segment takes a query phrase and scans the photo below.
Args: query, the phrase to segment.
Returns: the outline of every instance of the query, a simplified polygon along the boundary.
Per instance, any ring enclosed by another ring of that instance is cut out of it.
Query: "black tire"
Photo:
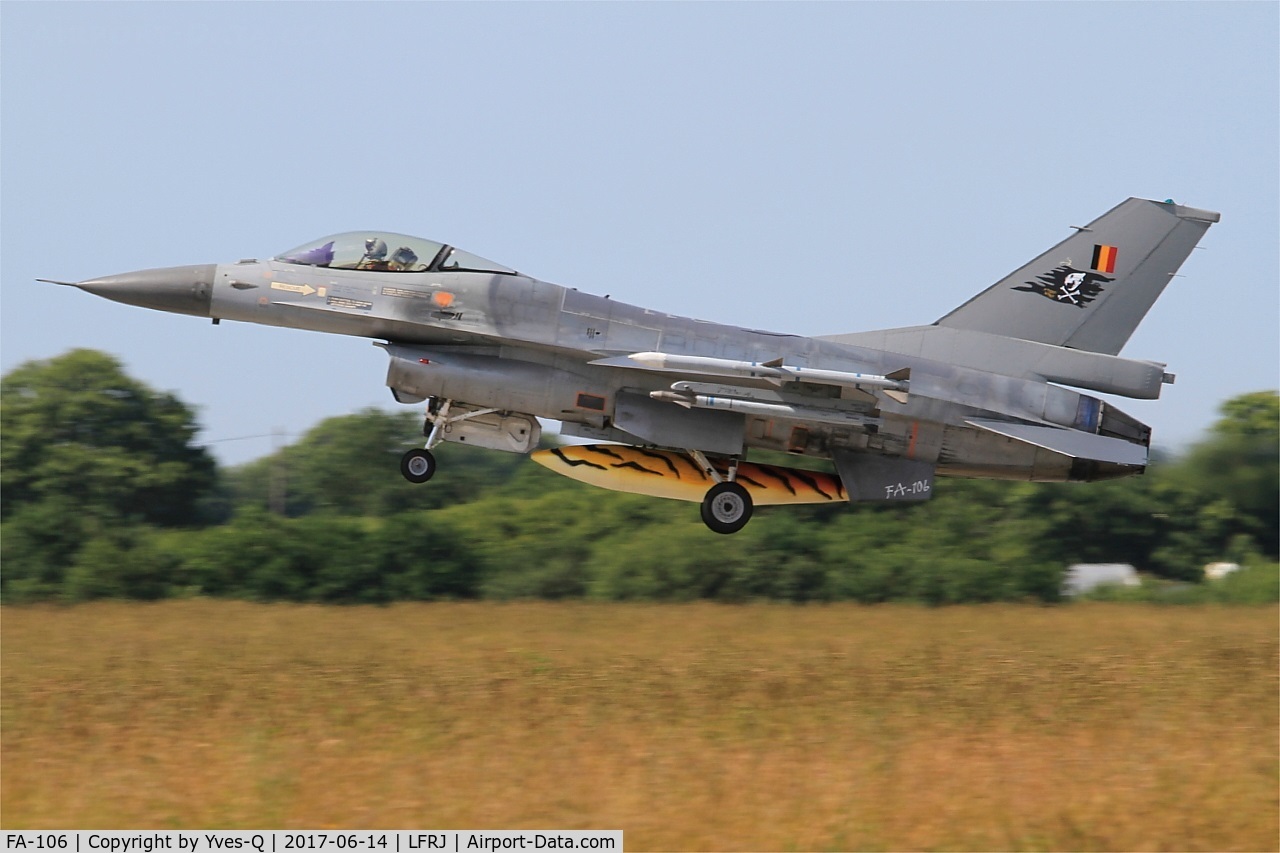
[[[415,448],[410,450],[403,455],[400,465],[401,472],[405,479],[412,483],[424,483],[431,479],[436,470],[436,461],[432,453],[428,450]]]
[[[703,521],[712,531],[722,534],[730,534],[738,532],[750,521],[753,511],[753,502],[747,490],[736,482],[723,482],[715,485],[708,491],[701,505],[701,516]]]

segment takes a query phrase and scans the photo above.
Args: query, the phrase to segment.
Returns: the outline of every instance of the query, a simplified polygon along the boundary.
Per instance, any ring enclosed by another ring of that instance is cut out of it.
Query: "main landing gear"
[[[738,462],[736,458],[732,460],[727,476],[723,475],[709,463],[704,454],[696,450],[686,450],[688,454],[715,483],[708,491],[701,504],[701,518],[708,528],[717,533],[730,534],[738,532],[750,521],[753,513],[753,501],[748,491],[736,481]]]
[[[701,519],[712,531],[723,534],[732,534],[742,529],[750,520],[753,510],[753,502],[747,490],[736,482],[723,482],[715,485],[709,490],[701,505]]]

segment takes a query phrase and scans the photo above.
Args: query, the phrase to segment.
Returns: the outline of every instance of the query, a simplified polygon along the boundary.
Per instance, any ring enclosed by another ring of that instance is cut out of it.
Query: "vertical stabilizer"
[[[1211,224],[1220,220],[1220,214],[1165,202],[1130,198],[1027,264],[939,320],[935,325],[966,329],[1107,354],[1117,354]]]

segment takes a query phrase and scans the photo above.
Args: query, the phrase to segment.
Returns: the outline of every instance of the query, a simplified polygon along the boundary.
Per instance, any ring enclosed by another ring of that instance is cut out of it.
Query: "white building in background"
[[[1067,596],[1078,596],[1106,584],[1129,587],[1141,586],[1141,582],[1134,567],[1129,564],[1110,563],[1108,564],[1074,564],[1068,567],[1063,583],[1063,594]]]
[[[1206,579],[1211,580],[1219,580],[1234,572],[1238,571],[1241,567],[1238,563],[1230,562],[1215,562],[1204,565],[1204,574]]]

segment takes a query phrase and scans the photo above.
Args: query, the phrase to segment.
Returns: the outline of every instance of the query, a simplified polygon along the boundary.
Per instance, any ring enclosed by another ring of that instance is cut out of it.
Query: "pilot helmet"
[[[391,262],[405,268],[412,266],[418,260],[418,256],[413,250],[406,246],[402,246],[391,256]]]
[[[372,260],[381,260],[385,259],[387,252],[387,245],[381,238],[371,237],[365,241],[366,252],[365,257]]]

